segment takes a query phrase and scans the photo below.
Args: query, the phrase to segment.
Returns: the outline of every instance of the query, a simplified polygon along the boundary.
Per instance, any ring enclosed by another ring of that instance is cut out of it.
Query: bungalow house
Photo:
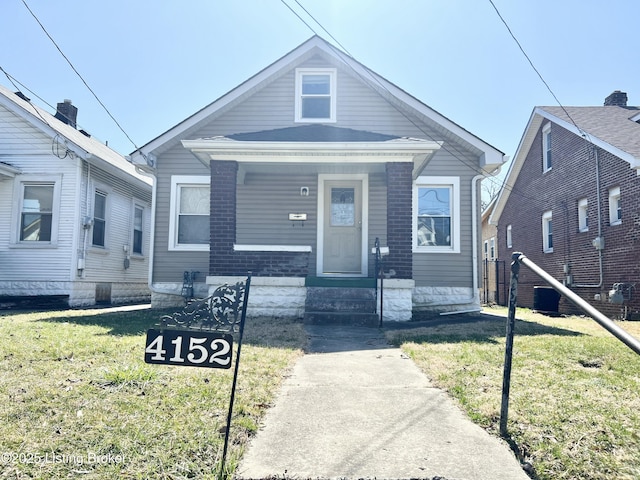
[[[604,106],[584,107],[536,107],[530,117],[506,180],[489,220],[497,229],[500,258],[509,262],[512,251],[519,251],[604,313],[617,318],[637,316],[640,304],[640,222],[640,108],[628,106],[626,92],[615,91],[605,99]],[[552,295],[536,275],[523,267],[519,276],[518,305],[544,310],[548,304],[563,313],[577,312],[576,307]]]
[[[49,306],[58,303],[73,306],[92,305],[98,303],[128,303],[148,301],[150,296],[147,280],[149,254],[151,199],[151,178],[141,174],[120,155],[76,127],[77,109],[69,100],[59,103],[55,116],[36,106],[25,95],[0,88],[0,308],[36,301]]]
[[[479,308],[478,240],[480,236],[480,179],[503,164],[504,154],[315,35],[234,89],[131,154],[131,161],[155,175],[152,277],[152,305],[159,306],[180,302],[184,272],[197,272],[194,287],[197,296],[216,286],[253,272],[249,315],[307,316],[319,306],[309,302],[317,288],[373,285],[376,238],[384,254],[384,319],[410,320],[414,311],[447,312]],[[336,309],[355,308],[356,301]],[[326,289],[318,297],[327,299]]]

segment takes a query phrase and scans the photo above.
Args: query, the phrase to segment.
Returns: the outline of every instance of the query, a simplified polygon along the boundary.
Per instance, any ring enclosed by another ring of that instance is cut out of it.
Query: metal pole
[[[240,361],[241,351],[246,315],[246,311],[249,292],[251,279],[251,272],[249,272],[245,286],[241,318],[239,329],[237,353],[237,357],[235,363],[231,394],[228,411],[223,452],[221,461],[219,477],[221,480],[224,479],[226,458],[227,453],[229,436],[233,410],[234,401]]]
[[[494,260],[495,272],[495,279],[496,297],[495,302],[498,306],[500,303],[499,280],[499,264],[498,259]]]
[[[507,437],[507,426],[509,399],[511,369],[512,363],[515,316],[517,297],[517,291],[519,271],[520,269],[519,258],[521,254],[513,252],[512,257],[510,287],[508,312],[508,316],[506,330],[506,340],[504,370],[503,376],[502,399],[500,417],[500,433],[503,437]]]
[[[560,293],[590,316],[604,328],[621,341],[636,353],[640,355],[640,341],[618,326],[614,322],[572,291],[554,278],[521,253],[518,253],[518,260],[551,285],[554,289]]]

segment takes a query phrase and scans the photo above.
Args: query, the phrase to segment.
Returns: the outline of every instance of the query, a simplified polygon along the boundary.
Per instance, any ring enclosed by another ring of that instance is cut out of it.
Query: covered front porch
[[[214,286],[244,275],[249,271],[253,273],[251,314],[268,314],[278,316],[303,316],[310,278],[361,279],[374,277],[374,256],[372,251],[377,237],[388,253],[385,259],[389,278],[385,286],[389,292],[389,315],[398,310],[399,319],[409,319],[411,315],[411,291],[413,287],[412,254],[412,183],[441,145],[437,142],[317,125],[184,141],[183,145],[211,169],[211,178],[209,275],[206,282]]]

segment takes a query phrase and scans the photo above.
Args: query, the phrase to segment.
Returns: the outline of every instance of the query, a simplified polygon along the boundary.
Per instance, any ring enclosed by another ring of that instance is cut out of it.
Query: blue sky
[[[307,40],[314,33],[283,4],[291,5],[323,38],[335,43],[293,0],[103,0],[25,0],[68,58],[133,141],[129,141],[66,62],[20,0],[3,0],[0,18],[0,66],[30,90],[25,93],[38,105],[48,108],[36,95],[51,105],[69,98],[79,108],[78,125],[123,154],[129,153],[191,115]],[[509,156],[513,156],[534,105],[558,105],[509,34],[489,0],[298,0],[357,60]],[[631,105],[640,105],[640,38],[635,27],[640,16],[640,1],[630,0],[492,0],[562,105],[602,105],[604,98],[614,90],[626,91]],[[0,73],[0,84],[15,90],[5,75]]]

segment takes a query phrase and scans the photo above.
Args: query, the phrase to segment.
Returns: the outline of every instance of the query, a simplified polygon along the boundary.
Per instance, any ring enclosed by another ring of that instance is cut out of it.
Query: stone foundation
[[[305,279],[294,277],[252,277],[247,308],[247,317],[262,317],[267,316],[272,317],[303,318],[304,310],[306,294]],[[219,286],[226,283],[233,284],[246,281],[246,277],[238,276],[208,276],[206,281],[209,286],[209,296]]]
[[[474,292],[474,288],[454,287],[416,287],[413,292],[413,299],[414,311],[435,314],[473,311],[480,310],[480,302],[478,292]]]
[[[16,296],[29,297],[68,296],[68,306],[73,307],[79,307],[92,306],[96,304],[96,282],[77,281],[73,282],[38,281],[11,281],[7,282],[0,282],[0,292],[7,297]],[[124,283],[111,282],[111,305],[123,304],[144,303],[150,301],[150,292],[147,283],[129,282]]]

